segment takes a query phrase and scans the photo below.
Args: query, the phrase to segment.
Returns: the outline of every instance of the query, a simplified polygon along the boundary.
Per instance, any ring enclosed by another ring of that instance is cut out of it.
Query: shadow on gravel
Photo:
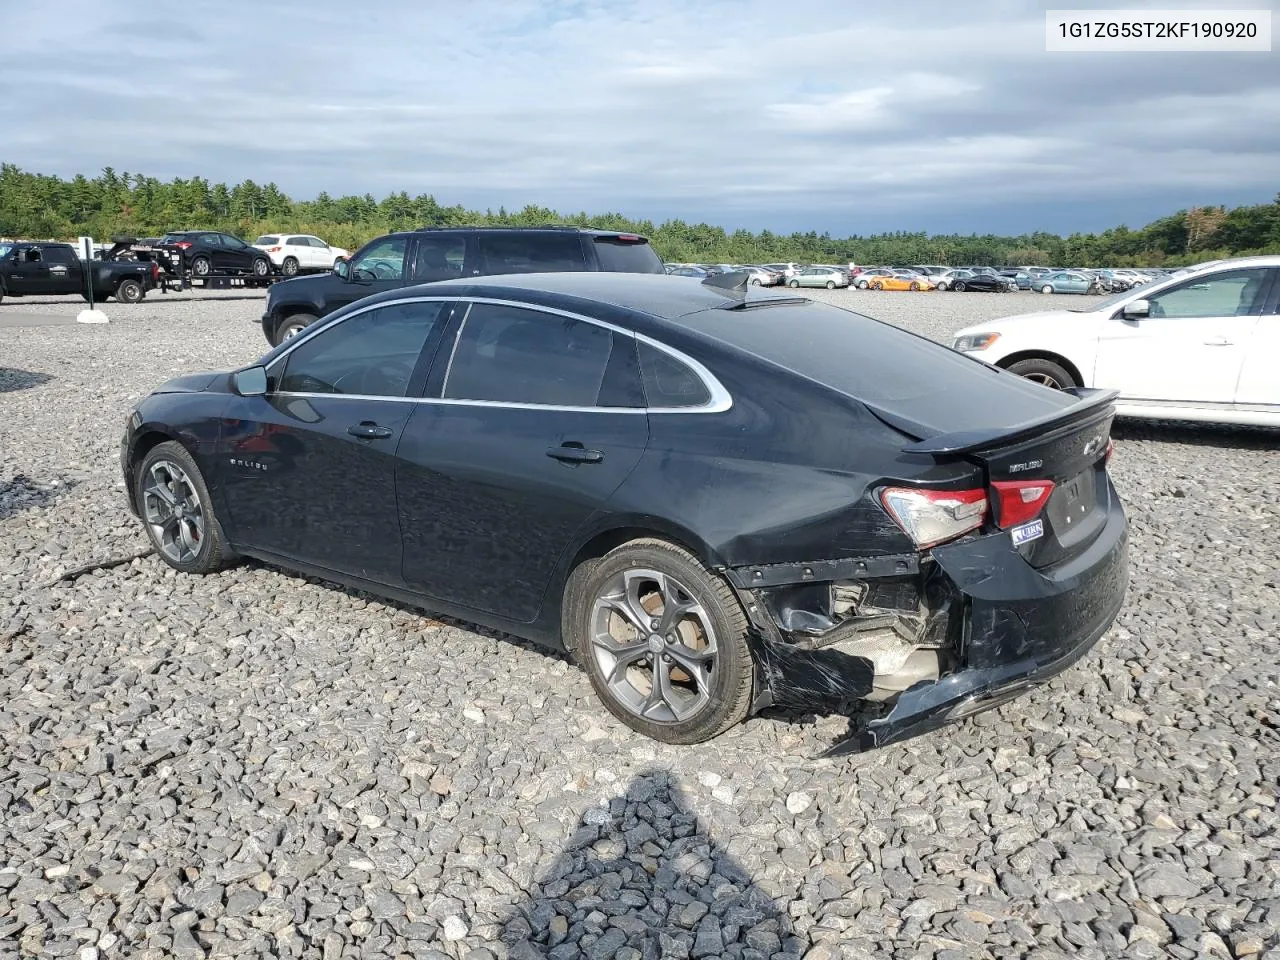
[[[67,493],[71,489],[72,483],[60,481],[54,484],[40,484],[21,474],[17,474],[10,480],[0,480],[0,521],[23,511],[46,506]]]
[[[1224,448],[1269,450],[1280,449],[1280,429],[1256,426],[1174,421],[1117,420],[1113,423],[1112,436],[1116,439],[1176,443]]]
[[[711,840],[695,815],[685,807],[679,783],[669,772],[655,769],[633,779],[625,795],[586,812],[562,853],[503,924],[501,939],[508,945],[510,960],[635,957],[741,957],[746,949],[761,957],[800,956],[805,948],[769,895],[756,886],[748,872]]]
[[[53,379],[52,375],[9,368],[0,367],[0,393],[14,392],[33,388],[47,383]]]

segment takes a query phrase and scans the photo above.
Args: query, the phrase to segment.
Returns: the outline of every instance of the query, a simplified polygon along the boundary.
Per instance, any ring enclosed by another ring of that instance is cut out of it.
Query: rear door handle
[[[565,463],[573,464],[584,463],[599,463],[605,458],[601,451],[592,449],[584,449],[580,444],[576,445],[565,444],[560,446],[547,448],[546,455]]]
[[[1211,340],[1204,341],[1204,345],[1211,346],[1226,346],[1233,345],[1233,342],[1224,337],[1218,337]]]
[[[372,421],[366,420],[348,427],[347,432],[353,436],[364,439],[383,439],[391,437],[394,431],[390,428],[382,426]]]

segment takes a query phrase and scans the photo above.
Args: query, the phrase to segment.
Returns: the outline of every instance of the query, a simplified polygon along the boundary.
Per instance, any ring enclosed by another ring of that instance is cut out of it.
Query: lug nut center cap
[[[647,642],[649,651],[653,653],[660,653],[665,647],[665,643],[662,637],[656,634],[650,634]]]

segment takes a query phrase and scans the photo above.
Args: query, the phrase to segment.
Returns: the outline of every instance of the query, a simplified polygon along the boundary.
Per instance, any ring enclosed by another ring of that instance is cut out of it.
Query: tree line
[[[1280,252],[1280,193],[1272,203],[1234,207],[1199,207],[1178,211],[1136,230],[1121,225],[1098,233],[1076,233],[1065,237],[1043,231],[1013,236],[897,232],[839,238],[813,231],[787,234],[726,229],[701,222],[633,220],[620,213],[562,213],[531,204],[518,211],[470,210],[461,205],[443,206],[430,194],[411,195],[402,191],[378,200],[371,195],[334,197],[322,192],[314,200],[292,200],[274,183],[260,185],[249,179],[232,186],[198,177],[167,180],[106,168],[94,178],[78,175],[69,180],[0,164],[0,237],[69,239],[88,234],[101,241],[120,236],[157,236],[171,229],[211,229],[238,235],[250,241],[260,234],[285,231],[319,235],[332,244],[353,250],[380,234],[422,226],[563,224],[639,233],[649,237],[664,260],[684,262],[818,262],[971,264],[996,266],[1026,264],[1077,266],[1175,266],[1219,257]]]

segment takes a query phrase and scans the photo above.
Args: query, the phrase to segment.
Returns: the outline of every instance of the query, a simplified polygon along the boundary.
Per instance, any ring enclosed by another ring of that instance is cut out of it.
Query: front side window
[[[237,250],[246,248],[248,245],[239,239],[229,235],[221,235],[221,241],[223,245],[231,249]]]
[[[523,273],[584,271],[587,267],[580,237],[576,232],[542,233],[480,235],[478,245],[485,273],[493,275]]]
[[[1231,271],[1189,281],[1148,297],[1150,317],[1187,318],[1245,316],[1258,312],[1255,308],[1260,307],[1260,298],[1266,286],[1267,271],[1264,267]]]
[[[440,319],[442,304],[438,302],[400,302],[369,310],[332,325],[305,340],[289,353],[279,387],[279,392],[400,397],[406,396],[412,375],[424,347]]]
[[[372,243],[362,251],[352,265],[350,274],[354,279],[369,280],[401,280],[404,274],[404,263],[407,241],[406,237],[385,237]]]
[[[411,278],[420,282],[430,282],[457,278],[463,275],[466,241],[463,235],[425,235],[418,238]]]
[[[581,407],[597,406],[613,346],[612,331],[577,319],[524,308],[473,303],[460,330],[442,393],[446,399],[490,401]]]

